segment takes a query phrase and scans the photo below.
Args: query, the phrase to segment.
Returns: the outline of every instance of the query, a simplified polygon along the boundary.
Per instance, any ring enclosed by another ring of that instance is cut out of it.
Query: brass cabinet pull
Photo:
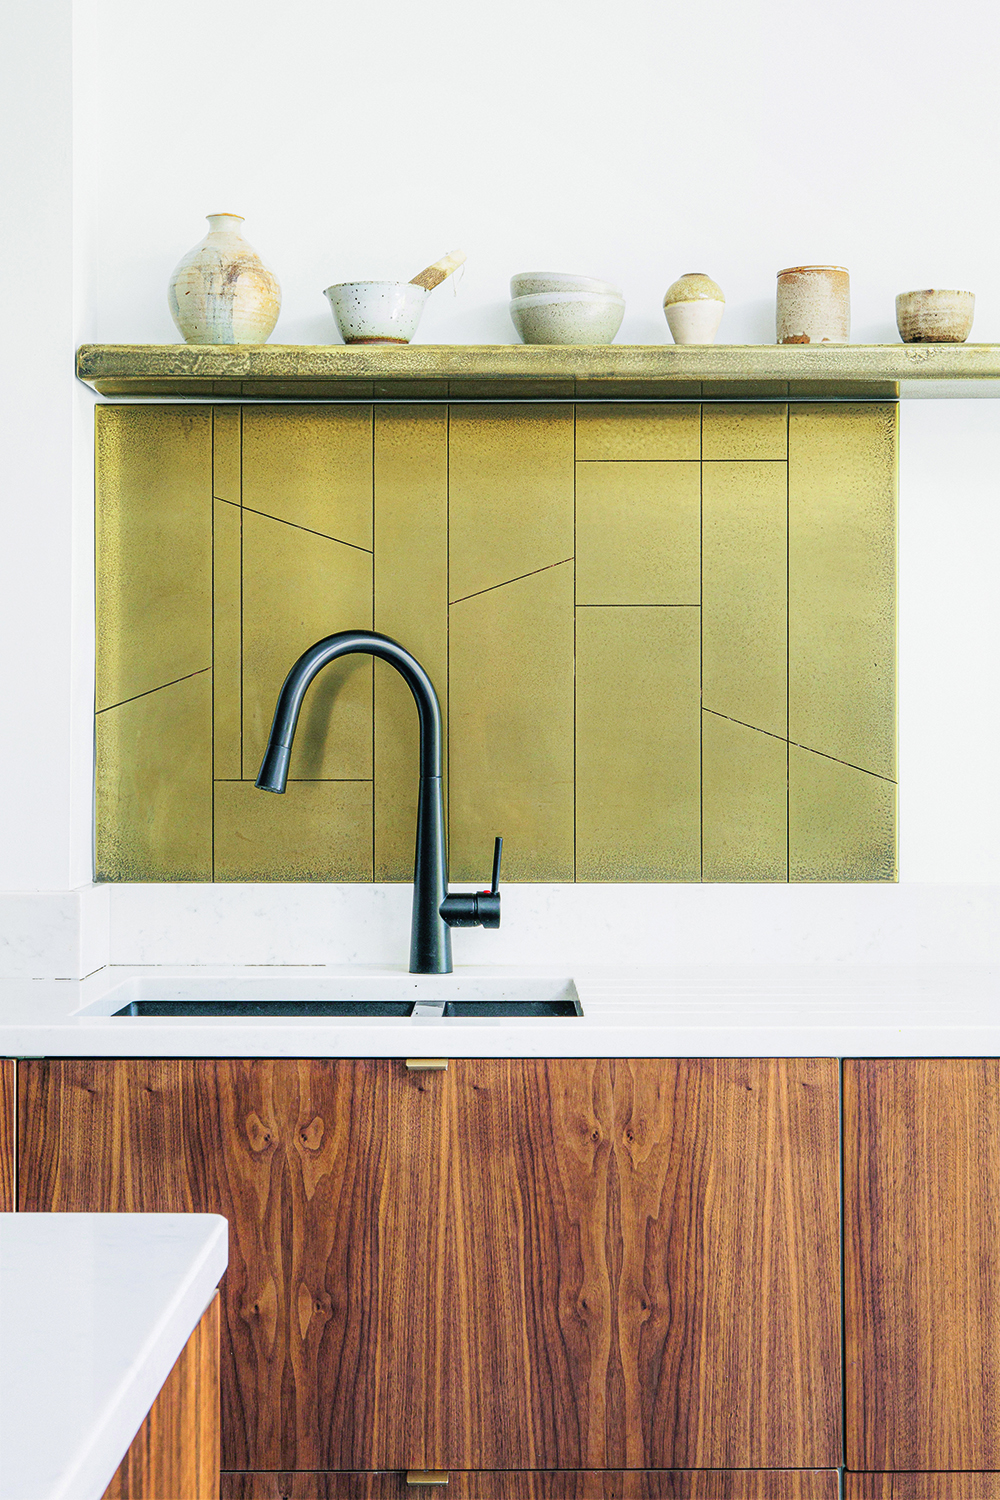
[[[406,1482],[410,1485],[447,1485],[449,1481],[449,1471],[425,1471],[411,1470],[406,1472]]]
[[[415,1071],[446,1071],[448,1067],[448,1058],[405,1058],[405,1065],[408,1070]],[[436,1480],[431,1482],[446,1482],[446,1480]]]

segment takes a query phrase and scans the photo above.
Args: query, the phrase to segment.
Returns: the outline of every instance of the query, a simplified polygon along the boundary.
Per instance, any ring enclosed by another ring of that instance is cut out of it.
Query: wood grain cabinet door
[[[447,1072],[408,1072],[401,1061],[44,1061],[23,1065],[21,1201],[30,1209],[199,1210],[224,1213],[232,1226],[223,1318],[223,1469],[276,1471],[818,1468],[839,1463],[839,1232],[837,1063],[830,1061],[594,1061],[454,1060]]]
[[[14,1211],[15,1155],[14,1125],[15,1113],[15,1077],[16,1063],[10,1059],[0,1059],[0,1212]]]
[[[508,1469],[717,1469],[834,1466],[840,1461],[838,1070],[835,1061],[657,1060],[463,1060],[451,1072],[449,1209],[442,1278],[451,1298],[441,1365],[445,1372],[427,1466]]]
[[[881,1471],[1000,1470],[1000,1061],[993,1059],[850,1060],[844,1068],[845,1286],[847,1462],[850,1469]],[[884,1487],[852,1488],[851,1493],[913,1495],[938,1493],[931,1479],[907,1481],[897,1476]],[[994,1477],[976,1495],[997,1493]],[[970,1494],[963,1479],[949,1494]]]

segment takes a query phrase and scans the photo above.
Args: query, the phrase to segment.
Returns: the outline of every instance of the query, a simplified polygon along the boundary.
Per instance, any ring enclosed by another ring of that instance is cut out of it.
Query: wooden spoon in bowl
[[[412,278],[410,284],[418,285],[424,288],[429,292],[435,288],[466,261],[465,251],[457,250],[447,254]]]

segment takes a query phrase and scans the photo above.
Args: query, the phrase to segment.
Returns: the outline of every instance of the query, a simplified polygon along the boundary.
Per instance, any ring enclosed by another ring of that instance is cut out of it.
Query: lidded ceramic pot
[[[241,233],[243,217],[232,213],[207,215],[210,231],[178,264],[168,286],[168,303],[175,323],[188,344],[225,344],[264,343],[274,328],[280,309],[280,286]]]
[[[686,273],[669,287],[664,297],[663,306],[671,334],[677,344],[713,344],[724,311],[725,297],[719,285],[704,273]]]
[[[776,339],[778,344],[847,344],[850,338],[850,292],[849,273],[846,268],[835,266],[798,266],[777,272]]]

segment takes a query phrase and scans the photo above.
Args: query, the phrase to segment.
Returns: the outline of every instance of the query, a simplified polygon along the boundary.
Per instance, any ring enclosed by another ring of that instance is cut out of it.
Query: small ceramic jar
[[[974,316],[975,296],[972,292],[953,290],[926,289],[900,294],[895,298],[897,327],[903,343],[934,342],[952,343],[965,341],[971,331]]]
[[[670,331],[676,344],[713,344],[724,311],[725,299],[721,287],[704,273],[686,273],[669,287],[664,297],[663,306]]]
[[[834,266],[798,266],[777,272],[776,335],[778,344],[847,344],[850,337],[850,296],[849,273],[845,268]]]

